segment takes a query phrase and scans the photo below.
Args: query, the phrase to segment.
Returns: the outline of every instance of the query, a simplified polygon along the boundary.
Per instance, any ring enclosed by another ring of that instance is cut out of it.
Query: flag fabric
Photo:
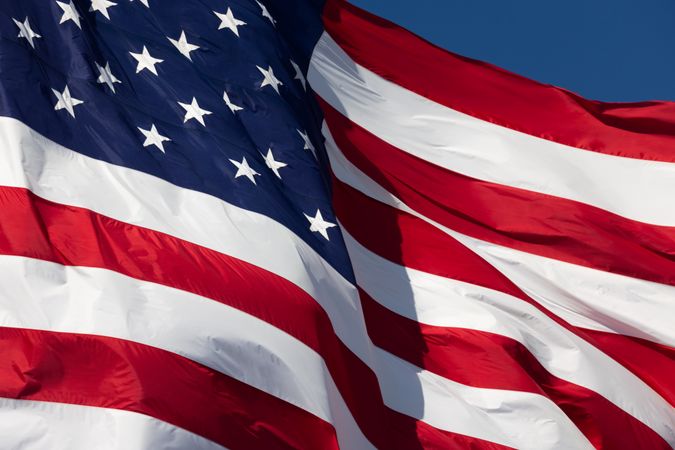
[[[0,449],[590,449],[667,449],[675,445],[675,207],[675,103],[609,104],[594,102],[443,51],[398,27],[340,0],[1,0],[0,17]]]

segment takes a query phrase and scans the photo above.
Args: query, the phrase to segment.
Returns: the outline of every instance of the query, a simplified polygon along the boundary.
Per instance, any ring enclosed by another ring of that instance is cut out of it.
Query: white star
[[[264,158],[267,167],[271,169],[278,178],[281,179],[281,175],[279,173],[279,169],[287,166],[287,164],[276,160],[274,158],[271,148],[268,151],[267,155],[261,154]]]
[[[267,9],[262,3],[257,0],[256,1],[257,5],[258,4],[262,11],[262,16],[269,19],[272,24],[275,25],[276,21],[275,20],[271,15]]]
[[[114,83],[121,83],[121,81],[116,78],[112,73],[110,69],[109,63],[106,63],[105,67],[100,66],[98,63],[95,63],[100,75],[97,80],[98,83],[106,83],[113,93],[115,93]]]
[[[163,142],[171,141],[172,140],[162,135],[161,136],[153,123],[150,130],[145,130],[139,127],[138,126],[138,130],[142,132],[146,139],[143,144],[144,147],[147,147],[151,145],[155,145],[163,153],[165,153]]]
[[[261,83],[261,88],[268,85],[272,87],[279,95],[279,86],[284,84],[275,77],[273,70],[269,65],[267,71],[259,66],[256,66],[260,72],[265,76]]]
[[[186,113],[184,119],[184,123],[191,119],[195,119],[205,127],[205,124],[203,116],[212,114],[213,112],[202,109],[199,105],[195,97],[193,97],[192,102],[189,104],[178,102],[179,105],[185,109]]]
[[[138,64],[137,66],[136,73],[138,73],[145,69],[147,69],[154,74],[158,75],[155,65],[163,62],[163,60],[152,57],[149,53],[146,47],[144,45],[142,53],[137,53],[129,52],[132,57],[137,60]]]
[[[235,18],[230,7],[229,6],[225,14],[212,11],[220,18],[221,22],[218,28],[219,30],[226,28],[230,29],[238,38],[239,36],[238,26],[246,25],[246,22],[240,20]]]
[[[297,131],[303,140],[304,141],[304,145],[303,149],[312,151],[312,153],[315,153],[315,149],[307,133],[302,131],[298,129]]]
[[[256,183],[254,176],[260,176],[260,174],[250,167],[245,157],[243,157],[241,163],[231,159],[229,160],[232,164],[236,166],[238,170],[235,175],[235,179],[241,176],[246,176],[253,184],[257,184]]]
[[[68,86],[67,85],[62,93],[52,88],[52,90],[57,99],[57,102],[54,109],[57,110],[66,109],[69,114],[74,118],[75,114],[74,107],[83,103],[84,102],[71,96]]]
[[[295,79],[299,80],[302,85],[303,88],[306,92],[306,80],[299,66],[292,60],[290,60],[291,64],[295,70],[296,74],[294,78]]]
[[[140,0],[140,2],[144,5],[149,8],[149,5],[148,0]],[[135,0],[131,0],[129,1],[133,1]]]
[[[13,19],[14,23],[16,24],[20,31],[18,35],[19,38],[25,38],[33,48],[35,47],[33,39],[37,38],[41,38],[41,36],[33,31],[29,22],[29,19],[26,17],[23,23],[22,23],[15,19]]]
[[[330,240],[327,232],[328,229],[336,226],[336,224],[329,222],[324,220],[320,211],[318,208],[316,214],[314,217],[304,214],[307,219],[310,223],[310,231],[320,233],[326,240]]]
[[[91,0],[91,4],[90,11],[99,11],[106,19],[110,20],[109,14],[107,10],[109,8],[117,5],[118,4],[107,0]]]
[[[200,48],[199,46],[192,44],[188,42],[184,31],[182,31],[178,41],[168,37],[167,38],[178,50],[182,54],[191,61],[190,53]]]
[[[243,110],[243,108],[239,106],[232,103],[226,90],[223,95],[223,98],[226,104],[230,110],[234,113],[237,111]]]
[[[63,14],[59,23],[62,24],[69,20],[71,20],[76,24],[78,28],[81,28],[80,20],[80,16],[74,5],[72,0],[68,3],[64,3],[59,1],[55,1],[62,10],[63,10]]]

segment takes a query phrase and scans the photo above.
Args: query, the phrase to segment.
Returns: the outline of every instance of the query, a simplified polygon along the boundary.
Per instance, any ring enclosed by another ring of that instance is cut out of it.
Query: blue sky
[[[486,61],[531,78],[566,88],[590,98],[608,101],[675,100],[675,0],[566,0],[562,1],[522,0],[513,1],[495,0],[349,0],[355,4],[402,25],[438,45],[459,54]]]

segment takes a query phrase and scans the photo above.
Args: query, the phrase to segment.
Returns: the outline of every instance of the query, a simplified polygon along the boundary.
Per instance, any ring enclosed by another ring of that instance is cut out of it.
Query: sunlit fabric
[[[675,105],[670,103],[600,104],[446,52],[396,26],[339,0],[116,0],[0,0],[0,375],[0,448],[5,449],[532,449],[667,449],[675,445],[675,213],[670,197],[675,190]]]

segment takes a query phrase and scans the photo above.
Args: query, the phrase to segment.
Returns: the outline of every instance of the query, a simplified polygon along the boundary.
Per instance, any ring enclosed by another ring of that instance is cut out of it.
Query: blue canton
[[[0,0],[0,115],[17,118],[53,141],[87,156],[154,175],[178,186],[206,193],[238,206],[271,217],[296,233],[351,282],[354,277],[331,206],[330,179],[320,131],[321,116],[304,76],[314,43],[322,32],[317,12],[323,2],[307,0],[180,0],[21,0]]]

